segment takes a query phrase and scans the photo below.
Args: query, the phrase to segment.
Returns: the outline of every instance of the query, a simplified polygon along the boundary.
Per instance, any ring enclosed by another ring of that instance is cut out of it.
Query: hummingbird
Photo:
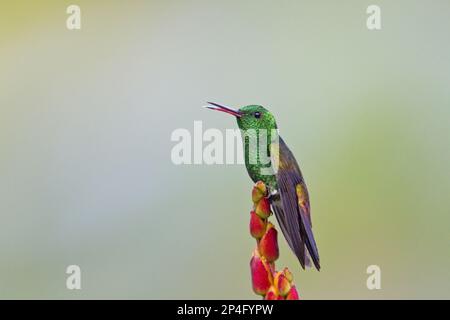
[[[298,164],[293,154],[284,141],[278,134],[278,129],[275,117],[265,107],[258,105],[247,105],[236,110],[214,102],[208,102],[207,108],[229,114],[235,117],[239,128],[243,134],[244,158],[247,171],[254,183],[263,181],[268,189],[268,199],[285,238],[289,246],[298,259],[303,269],[311,266],[311,259],[316,269],[320,271],[320,263],[318,251],[312,230],[309,196],[307,188]],[[261,144],[261,132],[268,134],[263,147],[269,160],[264,162],[258,150],[258,144],[250,143],[255,136]],[[268,168],[273,170],[267,172]]]

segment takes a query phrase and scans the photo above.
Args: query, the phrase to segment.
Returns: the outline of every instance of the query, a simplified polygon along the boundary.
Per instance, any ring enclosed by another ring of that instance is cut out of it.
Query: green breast
[[[270,160],[270,143],[266,146],[265,150],[258,152],[257,144],[249,142],[255,137],[249,136],[244,137],[244,147],[245,163],[247,171],[250,177],[255,183],[258,181],[262,181],[268,186],[272,189],[277,188],[277,184],[276,177],[272,168],[272,164]]]
[[[272,189],[276,189],[277,187],[276,175],[272,174],[273,175],[269,175],[262,173],[261,169],[264,167],[258,165],[248,164],[246,162],[246,165],[247,171],[251,179],[256,183],[257,181],[261,181],[263,182]]]

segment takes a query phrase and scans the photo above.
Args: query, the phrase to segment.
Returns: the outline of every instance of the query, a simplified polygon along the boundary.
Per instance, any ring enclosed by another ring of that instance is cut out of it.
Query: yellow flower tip
[[[269,290],[267,292],[264,298],[264,300],[278,300],[279,298],[279,296],[276,290],[272,285]]]
[[[263,198],[267,195],[267,189],[265,185],[262,181],[258,181],[254,186],[252,190],[252,201],[256,204]]]
[[[293,280],[293,276],[289,269],[286,266],[283,271],[283,273],[286,278],[289,282],[290,283],[292,284]]]
[[[258,181],[255,185],[256,188],[259,189],[262,194],[265,195],[267,194],[267,190],[266,186],[263,181]]]
[[[286,296],[289,292],[291,288],[291,286],[288,280],[285,276],[283,272],[279,272],[275,275],[274,284],[274,285],[279,295],[284,296]]]

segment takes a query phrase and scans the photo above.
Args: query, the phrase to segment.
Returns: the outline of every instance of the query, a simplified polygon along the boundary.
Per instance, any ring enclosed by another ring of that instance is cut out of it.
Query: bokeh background
[[[237,107],[248,104],[262,104],[275,113],[282,134],[300,163],[311,194],[313,223],[324,269],[303,271],[281,237],[281,257],[277,265],[291,268],[303,299],[450,298],[450,168],[450,40],[450,1],[153,1],[0,1],[0,298],[155,298],[258,298],[251,292],[248,262],[255,243],[248,234],[251,182],[242,166],[172,165],[170,133],[177,128],[193,129],[193,120],[202,120],[205,128],[236,128],[233,118],[200,108],[208,99]],[[82,8],[82,30],[66,30],[66,6],[76,3]],[[382,290],[369,291],[366,286],[366,267],[374,263],[382,267]],[[366,27],[366,7],[372,3],[381,6],[382,31],[369,31]],[[66,290],[66,269],[72,263],[82,268],[82,290]]]

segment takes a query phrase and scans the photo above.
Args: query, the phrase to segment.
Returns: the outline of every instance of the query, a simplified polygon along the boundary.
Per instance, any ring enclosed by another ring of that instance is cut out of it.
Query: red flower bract
[[[269,217],[271,213],[270,207],[270,203],[268,199],[267,198],[263,198],[259,200],[255,207],[255,211],[257,215],[264,219]]]
[[[279,250],[277,240],[277,232],[273,225],[270,223],[268,223],[266,232],[265,233],[261,239],[259,243],[259,248],[261,255],[265,257],[266,258],[268,262],[272,262],[279,258]]]
[[[251,211],[250,216],[250,222],[249,226],[251,235],[256,239],[260,239],[264,234],[266,230],[266,221],[261,218],[253,211]]]
[[[250,262],[251,273],[252,279],[252,284],[254,292],[259,295],[265,295],[271,286],[272,278],[269,265],[268,264],[263,257],[260,256],[256,249]]]
[[[295,286],[292,286],[289,291],[286,297],[286,300],[299,300],[299,296]]]
[[[274,288],[272,286],[266,294],[264,299],[267,300],[278,300],[279,297],[277,293],[276,293]]]

